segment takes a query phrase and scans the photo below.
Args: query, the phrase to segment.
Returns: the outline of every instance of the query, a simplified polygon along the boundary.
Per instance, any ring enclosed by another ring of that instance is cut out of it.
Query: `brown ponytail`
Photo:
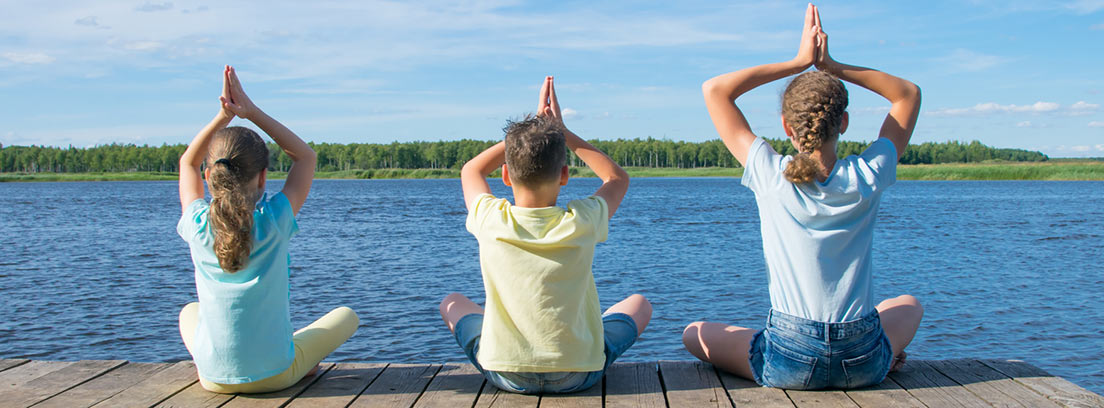
[[[242,127],[229,127],[216,132],[211,142],[207,164],[210,169],[208,184],[212,197],[209,218],[214,234],[214,251],[224,272],[233,273],[245,268],[252,248],[253,212],[261,191],[251,184],[256,176],[268,166],[268,150],[263,140],[252,130]]]
[[[782,95],[782,113],[787,123],[793,130],[796,136],[799,153],[789,163],[783,173],[790,182],[797,184],[809,183],[815,180],[821,165],[809,155],[825,142],[833,140],[839,136],[840,128],[848,102],[848,93],[841,80],[826,72],[820,71],[811,71],[793,78]]]

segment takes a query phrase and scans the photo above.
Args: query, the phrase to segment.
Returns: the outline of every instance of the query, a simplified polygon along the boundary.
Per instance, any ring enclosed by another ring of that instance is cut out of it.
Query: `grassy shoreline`
[[[898,180],[999,180],[1104,181],[1104,161],[1082,160],[1059,160],[1044,162],[1026,163],[1010,162],[922,165],[902,165],[898,167]],[[163,172],[129,172],[125,173],[0,173],[0,182],[102,181],[156,181],[177,180],[177,173]],[[377,169],[324,172],[316,173],[316,179],[440,179],[459,178],[460,170],[450,169]],[[709,167],[692,169],[626,167],[631,177],[741,177],[743,169]],[[593,172],[585,168],[572,168],[572,177],[594,177]],[[283,179],[287,174],[273,171],[269,177],[275,179]]]

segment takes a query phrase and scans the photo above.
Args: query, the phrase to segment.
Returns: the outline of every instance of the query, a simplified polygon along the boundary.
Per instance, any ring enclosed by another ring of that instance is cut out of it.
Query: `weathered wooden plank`
[[[50,372],[28,381],[20,385],[0,391],[0,399],[5,405],[10,407],[29,406],[44,400],[99,376],[126,363],[122,360],[84,360],[72,364],[62,369]]]
[[[157,407],[162,408],[210,408],[219,407],[236,396],[231,394],[219,394],[210,392],[202,388],[200,383],[197,380],[195,383],[158,404]]]
[[[1069,407],[1104,407],[1104,398],[1062,378],[1054,376],[1042,369],[1022,361],[1016,360],[979,360],[984,364],[1060,404]]]
[[[240,394],[221,407],[230,408],[257,408],[282,407],[310,386],[322,376],[326,374],[334,365],[333,363],[321,363],[318,372],[313,375],[305,377],[290,387],[275,392],[254,394]]]
[[[917,360],[909,360],[900,370],[889,374],[889,378],[893,380],[913,396],[929,407],[950,407],[987,408],[992,406],[986,402],[934,368],[927,361]]]
[[[712,365],[697,361],[660,361],[659,365],[661,378],[665,387],[668,404],[673,407],[730,407],[731,403]]]
[[[161,402],[193,384],[197,385],[198,380],[195,365],[190,361],[182,361],[172,365],[95,405],[95,407],[149,407]]]
[[[74,363],[68,362],[30,361],[28,363],[0,372],[0,391],[14,388],[36,378],[51,372],[63,369]]]
[[[36,405],[41,408],[64,408],[89,407],[109,398],[129,387],[142,381],[162,370],[172,366],[168,364],[140,363],[128,363],[109,372],[54,396]]]
[[[514,393],[502,390],[487,381],[475,405],[475,408],[490,408],[505,407],[509,408],[520,407],[536,407],[539,405],[540,397],[536,395],[527,395]]]
[[[976,360],[966,359],[954,359],[950,360],[930,361],[932,366],[984,400],[994,405],[1014,407],[1018,406],[1029,407],[1058,407],[1058,405],[1008,377]]]
[[[849,398],[843,391],[826,391],[828,390],[814,391],[785,390],[785,392],[797,408],[808,407],[838,407],[855,408],[859,407],[856,403]]]
[[[794,404],[782,389],[775,388],[763,387],[752,381],[734,375],[723,370],[717,369],[719,377],[729,396],[733,404],[738,407],[744,406],[763,407],[793,408]]]
[[[925,408],[924,404],[910,394],[890,378],[887,378],[879,384],[873,386],[859,389],[846,391],[847,396],[857,404],[862,407],[913,408]]]
[[[383,371],[378,378],[370,384],[357,399],[353,401],[351,407],[409,407],[414,403],[440,368],[440,365],[412,364],[390,364]]]
[[[330,407],[345,407],[351,402],[374,381],[388,364],[356,364],[340,363],[320,377],[317,381],[289,403],[288,407],[313,407],[317,408]]]
[[[31,360],[25,359],[0,359],[0,372],[29,362]]]
[[[449,363],[442,366],[414,406],[419,407],[455,408],[460,407],[471,407],[479,396],[485,380],[482,374],[471,364],[466,364]]]
[[[539,403],[539,407],[558,408],[585,407],[594,408],[603,408],[603,384],[601,379],[596,384],[585,390],[568,394],[546,394],[542,395]]]
[[[667,407],[661,383],[659,378],[658,363],[654,362],[642,363],[615,363],[607,369],[605,381],[605,404],[607,408],[632,407]]]

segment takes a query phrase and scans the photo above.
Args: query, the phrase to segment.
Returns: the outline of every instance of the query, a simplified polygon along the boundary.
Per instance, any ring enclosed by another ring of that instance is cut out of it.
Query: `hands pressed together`
[[[537,112],[537,116],[546,116],[550,117],[563,126],[563,120],[560,106],[556,95],[552,76],[546,76],[540,90],[538,107]]]
[[[805,69],[811,66],[816,66],[817,70],[830,71],[830,67],[836,62],[829,55],[827,42],[828,36],[823,30],[817,6],[810,3],[807,8],[803,27],[801,40],[798,53],[794,60],[796,61]]]
[[[245,93],[233,67],[226,64],[223,74],[224,80],[222,89],[222,93],[219,98],[221,105],[221,113],[228,118],[236,116],[244,119],[251,120],[260,110]]]

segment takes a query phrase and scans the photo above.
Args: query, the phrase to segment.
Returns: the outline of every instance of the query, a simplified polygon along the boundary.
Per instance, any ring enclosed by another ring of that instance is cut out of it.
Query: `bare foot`
[[[902,350],[899,355],[895,357],[891,365],[890,372],[895,372],[901,369],[904,365],[906,361],[907,357],[907,353]]]
[[[319,371],[320,367],[320,365],[317,365],[311,369],[305,376],[307,377],[315,375]]]

